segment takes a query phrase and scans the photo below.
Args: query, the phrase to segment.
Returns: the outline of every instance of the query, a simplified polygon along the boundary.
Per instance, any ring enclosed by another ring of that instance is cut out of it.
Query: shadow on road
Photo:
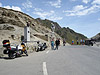
[[[0,57],[0,59],[3,59],[8,60],[12,58],[7,57]]]
[[[11,60],[12,60],[12,58],[6,57],[2,56],[4,57],[0,57],[0,59]],[[14,59],[22,57],[28,57],[26,55],[22,55],[22,56],[17,57]]]

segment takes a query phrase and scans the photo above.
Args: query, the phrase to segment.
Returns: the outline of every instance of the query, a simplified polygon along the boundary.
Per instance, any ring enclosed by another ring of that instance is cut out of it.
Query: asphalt
[[[45,51],[35,52],[28,55],[30,56],[24,56],[19,58],[13,59],[8,59],[7,57],[1,58],[0,59],[0,75],[100,75],[100,49],[94,47],[88,46],[78,46],[75,45],[71,46],[60,46],[58,50],[51,50],[49,49]]]

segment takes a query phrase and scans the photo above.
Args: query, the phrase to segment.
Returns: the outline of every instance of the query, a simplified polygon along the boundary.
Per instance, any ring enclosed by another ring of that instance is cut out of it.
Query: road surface
[[[100,75],[100,50],[97,48],[86,46],[78,46],[72,45],[74,46],[64,46],[64,47],[62,46],[58,49],[60,50],[49,50],[38,52],[31,53],[27,58],[26,56],[14,59],[13,60],[9,59],[0,58],[0,75]]]

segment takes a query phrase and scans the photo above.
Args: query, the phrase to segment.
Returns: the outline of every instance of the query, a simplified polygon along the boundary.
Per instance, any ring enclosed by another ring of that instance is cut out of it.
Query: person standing
[[[80,41],[80,45],[82,45],[82,38]]]
[[[59,45],[57,46],[60,46],[60,38],[58,39]]]
[[[83,45],[85,45],[85,40],[83,38]]]
[[[63,46],[65,46],[66,42],[65,37],[63,40]]]
[[[74,44],[74,40],[72,40],[72,46]]]
[[[51,49],[54,50],[54,39],[55,38],[51,39]]]
[[[78,46],[79,42],[77,39],[77,44]]]
[[[58,46],[60,45],[60,40],[58,38],[55,42],[56,48],[54,48],[58,50]]]

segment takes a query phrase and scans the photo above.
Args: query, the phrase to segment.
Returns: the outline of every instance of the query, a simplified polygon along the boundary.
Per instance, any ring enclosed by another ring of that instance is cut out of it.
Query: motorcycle
[[[12,59],[17,58],[15,57],[20,57],[21,55],[21,50],[16,50],[16,48],[9,47],[5,47],[7,48],[3,51],[4,54],[8,54],[8,57]]]
[[[38,46],[36,50],[36,52],[45,50],[47,47],[46,43],[39,44],[41,43],[37,42]]]
[[[3,52],[4,54],[8,54],[8,57],[12,59],[16,58],[17,57],[21,56],[21,49],[17,49],[16,47],[12,46],[10,46],[10,44],[9,40],[5,40],[1,43],[3,43],[3,47],[5,47],[5,50]]]
[[[42,48],[44,51],[47,47],[46,43],[43,43]]]

